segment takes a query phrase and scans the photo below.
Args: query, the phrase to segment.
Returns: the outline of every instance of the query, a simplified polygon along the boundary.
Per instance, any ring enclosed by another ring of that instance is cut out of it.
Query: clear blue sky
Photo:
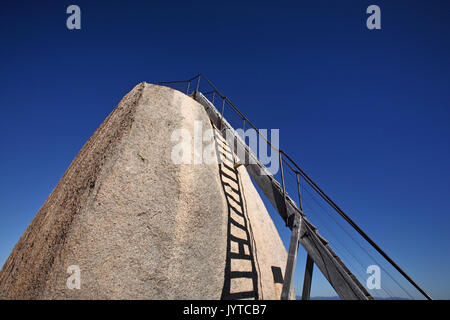
[[[450,1],[348,1],[297,1],[290,2],[198,1],[5,1],[0,4],[0,103],[2,114],[0,118],[0,265],[4,263],[12,248],[82,146],[122,97],[137,83],[185,79],[203,71],[260,128],[279,128],[281,145],[332,197],[370,235],[435,298],[450,298],[450,169],[450,112],[449,97]],[[66,7],[71,4],[80,5],[82,15],[82,30],[70,31],[66,28]],[[371,3],[381,6],[382,30],[370,31],[366,28],[366,9]],[[323,279],[317,278],[312,294],[328,295]],[[276,220],[283,240],[287,243],[289,235]]]

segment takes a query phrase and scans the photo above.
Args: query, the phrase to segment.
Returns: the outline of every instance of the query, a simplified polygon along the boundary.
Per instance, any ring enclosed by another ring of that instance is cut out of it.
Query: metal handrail
[[[388,262],[414,287],[424,296],[429,300],[433,299],[396,263],[390,258],[388,254],[383,251],[344,211],[312,180],[296,163],[293,159],[286,154],[282,149],[274,147],[268,139],[263,135],[260,132],[228,98],[222,94],[204,74],[201,73],[187,80],[158,82],[159,85],[178,83],[189,83],[187,93],[189,93],[189,88],[190,82],[197,80],[196,87],[197,92],[199,89],[200,79],[203,77],[213,90],[206,93],[213,93],[213,92],[223,99],[222,104],[222,121],[225,102],[227,102],[236,113],[240,116],[244,123],[246,122],[257,132],[259,136],[263,138],[274,151],[279,153],[279,157],[281,173],[282,186],[282,190],[284,198],[286,211],[286,226],[288,223],[286,199],[287,196],[285,188],[283,169],[283,162],[287,164],[290,169],[294,172],[298,181],[298,175],[302,176],[307,183],[353,228],[359,234]],[[299,202],[301,206],[300,189],[300,184],[297,182],[299,197]],[[302,213],[302,210],[298,210],[298,213]],[[291,164],[295,167],[293,168],[290,164]]]

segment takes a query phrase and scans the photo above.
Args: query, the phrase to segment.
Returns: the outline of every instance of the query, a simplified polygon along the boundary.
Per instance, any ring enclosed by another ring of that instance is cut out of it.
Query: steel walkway
[[[293,284],[293,278],[297,259],[298,243],[302,245],[308,254],[305,272],[302,299],[309,299],[313,266],[316,265],[334,289],[341,299],[354,300],[372,300],[373,298],[365,288],[343,262],[330,246],[328,241],[319,234],[318,230],[307,218],[302,208],[302,201],[299,181],[299,177],[305,180],[311,188],[394,268],[416,289],[427,299],[431,300],[430,296],[420,287],[340,208],[333,201],[284,151],[273,146],[245,116],[223,95],[216,88],[202,73],[190,79],[181,81],[158,82],[159,85],[172,86],[182,85],[184,93],[190,95],[204,107],[213,125],[218,128],[221,134],[227,141],[236,155],[240,155],[240,163],[246,166],[247,171],[268,199],[291,230],[291,237],[281,299],[295,299],[290,294]],[[256,131],[279,156],[281,179],[281,183],[277,181],[237,133],[224,116],[225,107],[231,108],[243,122],[243,129],[246,124]],[[291,170],[297,178],[298,198],[298,206],[285,190],[284,168]],[[199,91],[201,79],[205,81],[210,90],[203,93]],[[221,110],[217,109],[214,104],[215,99],[221,99]],[[211,100],[207,99],[206,95],[211,95]]]

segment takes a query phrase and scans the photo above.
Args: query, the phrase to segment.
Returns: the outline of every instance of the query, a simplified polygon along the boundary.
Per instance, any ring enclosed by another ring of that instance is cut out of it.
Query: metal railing
[[[243,124],[243,130],[247,124],[255,130],[259,137],[262,137],[272,150],[278,153],[279,157],[281,181],[281,186],[285,203],[286,215],[285,224],[288,226],[287,198],[285,179],[283,164],[287,166],[296,177],[299,208],[294,207],[300,215],[304,216],[302,205],[302,200],[299,177],[303,178],[310,187],[336,212],[394,268],[416,289],[428,300],[432,299],[402,268],[369,237],[328,195],[311,179],[285,151],[272,145],[272,144],[256,127],[228,98],[220,92],[204,74],[199,74],[187,80],[158,82],[157,85],[170,86],[177,86],[181,85],[181,91],[188,95],[199,92],[201,80],[205,80],[210,89],[202,94],[212,96],[212,104],[214,105],[216,99],[222,99],[221,108],[221,113],[220,126],[222,126],[225,112],[225,106],[229,106],[240,118]]]

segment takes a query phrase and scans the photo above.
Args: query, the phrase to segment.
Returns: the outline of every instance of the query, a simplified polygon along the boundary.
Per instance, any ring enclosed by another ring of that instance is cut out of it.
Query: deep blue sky
[[[331,1],[315,0],[286,2],[181,1],[3,1],[0,6],[0,132],[0,264],[4,263],[12,248],[82,146],[122,97],[137,83],[185,79],[203,71],[260,128],[279,128],[281,145],[332,197],[346,211],[435,298],[450,298],[450,215],[450,112],[449,97],[450,1]],[[82,13],[82,30],[70,32],[66,27],[66,7],[71,4],[80,5]],[[370,31],[366,28],[366,7],[371,4],[380,5],[382,14],[382,30]],[[288,241],[288,233],[281,229],[282,240]],[[313,293],[327,295],[319,286]]]

